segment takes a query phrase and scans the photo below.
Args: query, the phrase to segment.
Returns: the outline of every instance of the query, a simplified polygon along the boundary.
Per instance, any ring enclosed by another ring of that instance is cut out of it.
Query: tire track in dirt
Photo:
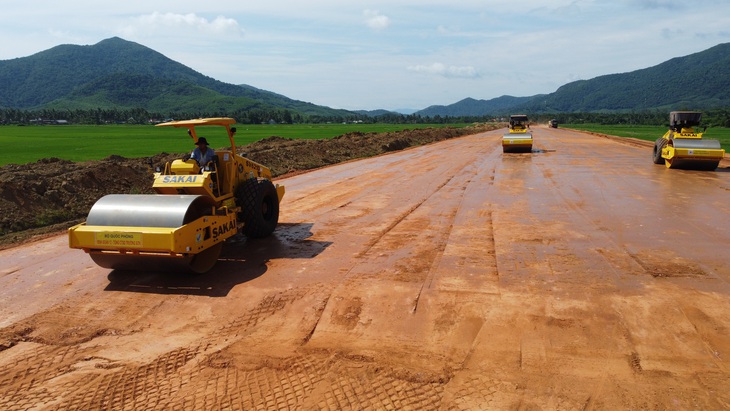
[[[451,178],[436,187],[434,191],[407,210],[398,216],[393,220],[381,231],[365,245],[365,248],[356,256],[359,258],[366,256],[373,248],[397,227],[405,221],[409,217],[412,215],[430,199],[437,193],[451,182],[454,178],[454,175]]]
[[[114,363],[94,355],[99,347],[90,340],[85,348],[75,344],[59,347],[45,344],[21,343],[26,349],[21,362],[0,367],[0,386],[14,388],[6,391],[0,388],[0,409],[27,409],[28,404],[42,404],[49,409],[127,409],[167,409],[178,404],[178,398],[182,397],[182,404],[191,403],[192,407],[182,407],[186,409],[210,409],[212,405],[219,404],[219,398],[210,403],[211,393],[207,390],[184,394],[187,386],[199,386],[207,380],[202,378],[219,378],[210,370],[226,369],[227,365],[218,355],[229,346],[236,343],[250,330],[303,296],[308,291],[300,289],[289,293],[277,293],[264,297],[254,309],[235,319],[220,330],[185,348],[173,349],[146,363],[136,364]],[[302,391],[302,381],[320,373],[288,373],[283,379],[273,378],[262,368],[257,377],[267,382],[266,395],[278,398],[288,398],[280,395],[291,390]],[[243,410],[264,404],[266,399],[261,399],[260,403],[244,404]],[[213,375],[200,375],[206,372]]]

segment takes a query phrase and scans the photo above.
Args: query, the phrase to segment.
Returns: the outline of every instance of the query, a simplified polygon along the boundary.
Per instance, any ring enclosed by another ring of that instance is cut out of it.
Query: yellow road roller
[[[703,170],[713,170],[717,168],[725,153],[718,140],[708,139],[703,139],[703,133],[694,129],[700,125],[702,113],[694,111],[671,111],[669,129],[661,138],[656,140],[653,150],[653,160],[655,164],[665,164],[667,168],[677,168]]]
[[[533,141],[532,134],[528,130],[528,116],[523,114],[510,116],[508,133],[504,134],[502,140],[503,153],[514,152],[531,152]]]
[[[106,268],[124,270],[170,271],[204,273],[214,266],[221,252],[224,241],[239,233],[251,238],[261,238],[270,235],[278,224],[279,206],[285,192],[284,186],[273,184],[270,169],[236,153],[234,140],[235,120],[231,118],[205,118],[162,123],[157,126],[187,129],[187,133],[197,145],[204,138],[197,135],[200,127],[217,126],[225,128],[230,147],[215,150],[214,160],[203,166],[189,156],[166,163],[164,167],[154,173],[152,186],[155,194],[113,194],[102,197],[92,206],[85,222],[69,228],[69,247],[86,251],[95,263]]]

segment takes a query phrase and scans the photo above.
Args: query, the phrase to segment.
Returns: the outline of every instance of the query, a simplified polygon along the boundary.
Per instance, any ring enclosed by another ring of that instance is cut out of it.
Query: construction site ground
[[[651,162],[651,143],[535,126],[533,153],[502,154],[503,128],[391,152],[301,173],[282,174],[275,182],[286,186],[279,226],[268,239],[229,241],[213,271],[202,275],[112,271],[96,266],[83,251],[69,249],[64,233],[4,248],[0,253],[0,410],[108,409],[113,410],[343,410],[642,409],[730,409],[730,337],[730,165],[725,162],[715,171],[670,170]]]

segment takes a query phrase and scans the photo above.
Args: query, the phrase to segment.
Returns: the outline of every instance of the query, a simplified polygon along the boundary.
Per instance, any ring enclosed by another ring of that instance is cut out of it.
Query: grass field
[[[0,145],[4,148],[0,153],[0,166],[13,163],[22,164],[36,161],[40,159],[54,157],[74,161],[83,161],[101,159],[113,155],[118,155],[128,158],[134,158],[150,156],[163,152],[172,153],[184,153],[192,150],[194,146],[184,129],[146,125],[107,125],[99,126],[77,125],[51,126],[9,126],[0,126]],[[272,136],[300,139],[325,139],[352,132],[382,132],[421,128],[454,126],[462,128],[466,124],[447,124],[443,125],[413,124],[298,124],[294,125],[237,125],[236,145],[245,145]],[[197,129],[197,135],[206,137],[212,148],[226,147],[230,144],[222,127],[204,127]]]
[[[666,126],[614,125],[586,124],[566,124],[559,127],[587,131],[617,136],[636,138],[653,142],[664,134],[667,130]],[[726,128],[712,128],[706,130],[703,138],[719,140],[722,147],[726,152],[730,152],[730,129]]]

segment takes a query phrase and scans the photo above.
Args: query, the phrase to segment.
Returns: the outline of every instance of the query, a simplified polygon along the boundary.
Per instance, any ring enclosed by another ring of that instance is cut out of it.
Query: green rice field
[[[561,124],[560,128],[566,128],[593,132],[623,137],[630,137],[650,141],[654,141],[665,134],[667,130],[666,126],[617,125],[582,124]],[[702,138],[719,140],[722,147],[726,152],[730,152],[730,129],[726,128],[708,128]]]
[[[53,157],[74,161],[82,161],[102,159],[112,155],[117,155],[128,158],[136,158],[150,156],[164,152],[169,153],[184,153],[192,150],[194,146],[185,129],[147,125],[108,125],[94,126],[88,125],[26,126],[6,125],[0,127],[0,166],[13,163],[20,164],[34,162],[40,159]],[[236,125],[237,131],[235,138],[236,145],[241,146],[272,136],[277,136],[296,139],[325,139],[352,132],[383,132],[432,127],[462,127],[467,124],[324,124],[262,125]],[[226,147],[230,144],[222,127],[212,126],[196,128],[198,136],[204,136],[213,148]]]

